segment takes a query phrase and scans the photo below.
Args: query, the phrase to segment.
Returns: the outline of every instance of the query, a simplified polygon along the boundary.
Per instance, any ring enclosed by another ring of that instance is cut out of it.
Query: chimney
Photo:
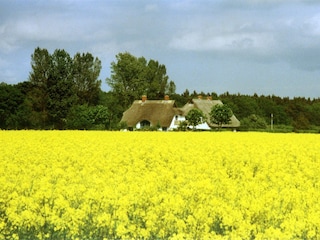
[[[142,95],[142,102],[145,102],[147,100],[147,96],[146,95]]]
[[[169,96],[170,95],[165,95],[164,97],[164,101],[165,99],[166,101],[170,99]]]

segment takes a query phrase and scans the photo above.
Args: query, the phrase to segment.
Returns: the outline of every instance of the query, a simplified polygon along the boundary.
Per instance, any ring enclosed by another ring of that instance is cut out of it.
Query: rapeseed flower
[[[251,238],[262,239],[316,239],[320,238],[320,205],[318,201],[320,194],[320,160],[318,154],[320,147],[320,135],[312,134],[291,134],[208,132],[141,132],[57,131],[0,131],[0,239],[112,239],[116,238],[175,239],[247,239]]]

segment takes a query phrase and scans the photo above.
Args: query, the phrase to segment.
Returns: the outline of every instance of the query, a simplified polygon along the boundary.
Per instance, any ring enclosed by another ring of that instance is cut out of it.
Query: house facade
[[[125,122],[128,128],[138,129],[150,127],[155,127],[160,128],[167,131],[170,126],[172,120],[179,110],[176,107],[174,100],[170,100],[167,95],[163,100],[148,100],[146,96],[144,95],[141,100],[135,100],[128,110],[125,111],[121,120],[121,122]]]
[[[200,95],[197,99],[193,99],[188,103],[181,108],[177,108],[174,100],[170,100],[167,94],[163,100],[148,100],[146,96],[144,95],[141,100],[135,100],[128,110],[124,111],[121,121],[126,123],[128,128],[133,129],[141,129],[147,127],[154,127],[158,129],[167,130],[173,130],[178,128],[181,122],[186,120],[185,116],[187,115],[190,110],[195,108],[200,110],[207,116],[207,121],[203,123],[196,126],[196,129],[201,130],[209,130],[218,127],[218,125],[214,124],[209,121],[209,114],[213,106],[218,105],[224,105],[220,100],[213,100],[209,97],[204,100]],[[239,120],[233,115],[229,124],[226,124],[221,127],[228,128],[238,128],[240,124]]]

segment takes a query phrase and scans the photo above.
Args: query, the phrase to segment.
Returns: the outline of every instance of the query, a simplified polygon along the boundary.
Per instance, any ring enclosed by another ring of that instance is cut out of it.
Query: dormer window
[[[150,122],[146,120],[144,120],[140,122],[140,127],[142,128],[146,128],[150,127]]]

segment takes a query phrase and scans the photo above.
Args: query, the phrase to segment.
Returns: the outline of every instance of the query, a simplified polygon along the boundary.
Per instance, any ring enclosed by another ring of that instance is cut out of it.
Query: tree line
[[[181,107],[192,99],[200,95],[205,96],[210,95],[212,99],[219,99],[231,108],[236,117],[241,121],[241,130],[268,129],[271,123],[279,129],[286,131],[314,130],[319,132],[320,126],[320,98],[314,99],[300,97],[292,98],[275,96],[232,94],[227,92],[219,95],[214,92],[206,93],[186,90],[181,94],[176,93],[176,85],[168,76],[164,65],[153,59],[147,60],[143,57],[136,57],[127,52],[116,55],[116,59],[111,64],[111,76],[105,79],[111,90],[107,92],[101,90],[101,82],[99,78],[101,69],[101,61],[90,53],[76,53],[73,57],[64,50],[58,49],[51,54],[47,50],[37,47],[31,57],[31,71],[26,81],[15,84],[0,83],[0,129],[103,129],[112,130],[122,128],[119,124],[123,112],[128,109],[134,100],[140,99],[142,95],[147,95],[149,99],[162,99],[168,94],[172,100],[175,100],[177,107]]]
[[[271,123],[275,131],[280,131],[287,132],[298,131],[320,132],[320,98],[316,98],[312,99],[303,97],[296,97],[292,98],[286,97],[281,97],[273,95],[259,95],[255,94],[251,95],[242,94],[238,93],[234,94],[227,92],[219,95],[214,92],[208,92],[206,93],[193,91],[191,94],[187,88],[181,95],[176,94],[173,98],[179,106],[183,106],[187,102],[199,96],[205,97],[210,95],[212,99],[221,100],[224,104],[228,106],[241,123],[240,130],[271,130]]]

